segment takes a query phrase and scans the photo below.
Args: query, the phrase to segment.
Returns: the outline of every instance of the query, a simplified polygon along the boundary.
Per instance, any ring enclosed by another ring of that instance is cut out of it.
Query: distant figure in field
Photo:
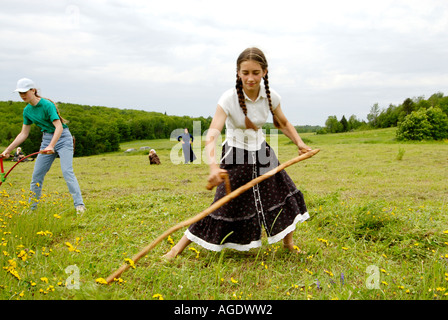
[[[192,135],[189,132],[187,128],[184,129],[184,134],[178,136],[178,140],[179,142],[182,138],[182,147],[185,160],[185,164],[192,162],[197,159],[192,149],[191,144],[192,143],[194,139]]]
[[[157,165],[161,164],[160,160],[154,149],[151,149],[149,153],[149,160],[151,165],[153,164],[157,164]]]
[[[13,162],[17,162],[24,158],[25,156],[20,147],[19,146],[14,154]]]

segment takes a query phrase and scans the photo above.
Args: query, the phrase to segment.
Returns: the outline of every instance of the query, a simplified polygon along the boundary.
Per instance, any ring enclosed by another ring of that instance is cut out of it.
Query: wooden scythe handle
[[[290,160],[284,163],[264,174],[252,180],[218,200],[206,209],[197,215],[174,226],[166,231],[132,258],[133,262],[136,263],[167,236],[180,229],[196,222],[202,219],[228,202],[259,183],[269,178],[287,167],[311,157],[318,153],[321,149],[315,149]],[[130,264],[124,264],[107,278],[106,280],[109,285],[114,279],[118,279],[123,272],[130,268]]]

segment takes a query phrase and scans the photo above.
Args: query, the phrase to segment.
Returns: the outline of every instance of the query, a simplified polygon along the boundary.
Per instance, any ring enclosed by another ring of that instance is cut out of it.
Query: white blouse
[[[247,113],[248,118],[260,129],[256,131],[252,129],[247,129],[245,125],[245,116],[242,109],[239,104],[238,94],[235,88],[227,90],[219,99],[218,104],[223,109],[227,116],[226,123],[226,139],[223,144],[227,142],[229,146],[245,149],[249,151],[255,151],[260,149],[262,144],[266,140],[262,128],[271,114],[269,107],[269,102],[267,98],[264,85],[260,85],[260,91],[259,95],[255,101],[251,101],[244,92],[246,101]],[[281,99],[280,95],[270,88],[273,109],[275,110],[280,103]]]

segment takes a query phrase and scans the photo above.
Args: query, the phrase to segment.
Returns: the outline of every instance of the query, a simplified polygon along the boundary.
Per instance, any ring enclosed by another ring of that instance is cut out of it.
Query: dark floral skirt
[[[284,169],[276,174],[258,184],[213,212],[203,219],[191,225],[185,233],[188,239],[209,250],[220,251],[224,248],[230,248],[242,251],[246,251],[261,246],[261,238],[263,226],[268,238],[268,244],[278,242],[295,229],[298,222],[303,222],[309,218],[303,195],[297,188]],[[220,167],[228,171],[232,191],[259,176],[278,166],[278,160],[274,152],[265,141],[259,151],[250,151],[228,146],[226,142],[223,147]],[[215,202],[226,195],[224,184],[220,184],[217,188],[214,200]]]

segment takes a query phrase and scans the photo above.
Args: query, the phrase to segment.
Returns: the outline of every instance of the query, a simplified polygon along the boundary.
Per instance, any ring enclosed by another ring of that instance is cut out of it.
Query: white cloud
[[[19,77],[30,76],[57,99],[77,103],[135,108],[143,107],[172,114],[213,115],[216,102],[223,91],[234,85],[236,57],[247,46],[259,46],[269,59],[270,84],[283,98],[283,107],[290,121],[297,124],[323,124],[328,116],[336,113],[348,116],[354,113],[362,117],[375,102],[398,103],[408,97],[447,91],[448,81],[446,76],[448,47],[448,3],[444,0],[419,1],[415,0],[335,1],[318,0],[312,1],[261,0],[257,1],[215,1],[193,0],[185,1],[110,0],[40,1],[3,1],[0,16],[0,65],[2,72],[0,79],[0,100],[19,99],[10,92]]]

